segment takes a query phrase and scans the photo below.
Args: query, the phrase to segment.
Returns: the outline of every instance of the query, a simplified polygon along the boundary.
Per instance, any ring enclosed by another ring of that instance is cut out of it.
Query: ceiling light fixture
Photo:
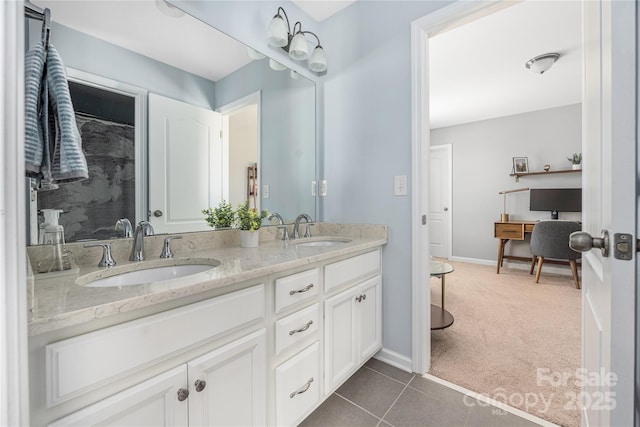
[[[559,59],[560,55],[557,53],[547,53],[542,55],[537,56],[531,59],[525,63],[526,68],[537,74],[542,74],[545,72]]]
[[[297,21],[293,27],[293,33],[286,13],[282,7],[278,7],[277,12],[269,24],[267,35],[268,41],[271,46],[280,47],[287,52],[292,60],[299,61],[308,60],[308,68],[315,73],[320,73],[326,71],[327,67],[326,57],[318,36],[314,33],[310,31],[303,31],[301,22]],[[308,42],[306,36],[308,34],[316,38],[317,44],[309,56]]]

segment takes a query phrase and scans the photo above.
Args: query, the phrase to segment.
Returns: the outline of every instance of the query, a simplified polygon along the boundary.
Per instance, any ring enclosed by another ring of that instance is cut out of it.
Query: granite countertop
[[[190,233],[182,234],[183,239],[172,241],[175,258],[160,260],[155,252],[147,252],[147,260],[141,262],[119,261],[126,258],[123,250],[119,250],[116,267],[110,268],[100,268],[96,266],[99,256],[95,249],[91,249],[91,256],[87,256],[88,250],[75,249],[77,267],[65,274],[36,275],[30,277],[29,303],[30,307],[29,334],[33,336],[98,319],[193,295],[310,264],[375,248],[387,243],[387,226],[363,225],[341,225],[318,223],[316,230],[319,236],[285,242],[277,238],[274,230],[262,232],[260,245],[256,248],[240,248],[236,242],[238,231]],[[97,278],[127,271],[180,264],[200,264],[214,261],[221,263],[209,270],[179,278],[131,286],[94,288],[78,284]],[[301,242],[310,241],[343,239],[349,242],[330,246],[297,246]],[[221,242],[211,243],[212,236],[221,236]],[[163,236],[158,236],[155,246],[159,245]]]

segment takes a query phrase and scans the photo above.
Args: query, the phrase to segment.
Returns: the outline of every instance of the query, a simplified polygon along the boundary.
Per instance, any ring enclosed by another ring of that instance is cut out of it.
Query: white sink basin
[[[149,266],[149,268],[138,270],[112,274],[107,277],[97,277],[93,280],[89,277],[85,277],[78,279],[79,284],[89,287],[116,287],[129,286],[157,282],[184,277],[210,270],[216,267],[219,263],[212,262],[208,264],[200,263],[158,266]],[[113,273],[113,271],[108,272]]]
[[[296,247],[327,247],[338,246],[343,245],[351,241],[349,239],[333,239],[329,240],[318,240],[296,243]]]

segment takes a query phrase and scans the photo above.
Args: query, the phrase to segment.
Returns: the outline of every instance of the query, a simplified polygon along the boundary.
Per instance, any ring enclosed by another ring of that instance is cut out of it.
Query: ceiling
[[[578,103],[581,99],[581,7],[578,1],[549,1],[532,0],[517,3],[498,12],[430,38],[430,101],[431,127],[435,128]],[[38,6],[51,8],[54,22],[88,33],[141,54],[211,80],[216,81],[250,62],[245,46],[234,39],[189,16],[171,17],[160,11],[163,1],[61,0],[33,0]],[[296,4],[317,21],[321,21],[350,5],[353,1],[296,0]],[[561,53],[560,60],[544,75],[535,74],[525,68],[524,63],[532,57],[549,52]]]
[[[500,11],[431,38],[429,46],[429,71],[431,127],[436,128],[526,112],[573,104],[581,102],[581,54],[581,5],[579,1],[531,1],[517,3]],[[558,52],[561,58],[544,75],[536,74],[525,68],[525,62],[534,57],[548,52]]]

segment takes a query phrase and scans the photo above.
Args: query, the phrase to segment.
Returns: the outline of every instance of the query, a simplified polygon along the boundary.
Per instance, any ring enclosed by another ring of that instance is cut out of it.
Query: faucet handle
[[[174,255],[171,250],[170,245],[171,240],[178,239],[182,239],[182,236],[169,236],[164,239],[164,243],[162,253],[161,252],[160,258],[172,258]]]
[[[310,232],[311,227],[315,225],[315,223],[311,223],[311,222],[306,224],[306,228],[305,230],[304,237],[307,238],[312,237],[311,230]]]
[[[98,267],[110,267],[116,265],[116,261],[112,257],[110,243],[88,243],[84,244],[84,248],[95,247],[103,247],[103,253],[102,258],[98,264]]]
[[[281,225],[277,227],[279,229],[283,229],[283,235],[282,240],[288,241],[290,238],[287,225]]]

